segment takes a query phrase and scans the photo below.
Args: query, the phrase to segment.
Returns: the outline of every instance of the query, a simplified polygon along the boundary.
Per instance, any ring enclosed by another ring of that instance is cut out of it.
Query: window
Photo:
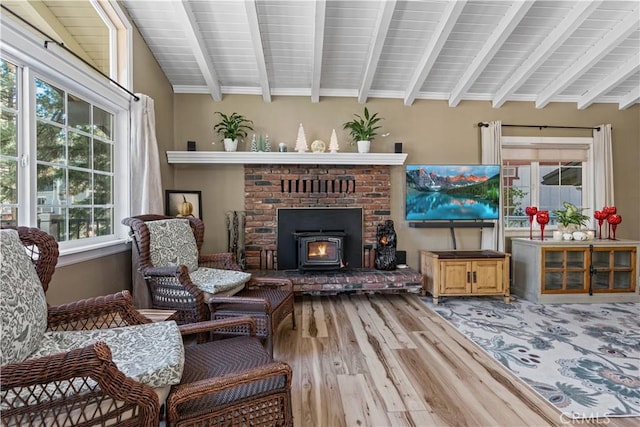
[[[19,112],[17,98],[18,76],[18,68],[9,62],[2,60],[0,64],[0,107],[1,111],[0,128],[0,221],[1,225],[10,224],[15,224],[18,214],[18,117]]]
[[[591,149],[592,138],[535,138],[503,137],[503,205],[505,229],[515,231],[529,228],[529,218],[524,212],[526,206],[535,206],[540,210],[550,211],[550,225],[557,225],[557,219],[552,212],[563,207],[563,202],[569,202],[579,207],[590,209],[592,189],[591,180],[592,172]]]
[[[42,48],[42,41],[37,35],[27,32],[3,16],[2,49],[0,60],[0,181],[0,224],[5,225],[18,225],[38,227],[52,234],[59,243],[61,254],[59,266],[126,250],[127,229],[120,225],[120,219],[129,215],[130,200],[129,155],[129,96],[101,76],[88,72],[84,65],[72,60],[62,52]]]
[[[35,78],[36,142],[37,222],[39,228],[53,235],[58,242],[113,234],[113,133],[114,114],[103,109],[40,79]]]

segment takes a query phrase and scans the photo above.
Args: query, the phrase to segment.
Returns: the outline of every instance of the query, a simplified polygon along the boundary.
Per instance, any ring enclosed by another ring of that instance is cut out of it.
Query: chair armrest
[[[174,386],[167,402],[168,419],[178,419],[177,409],[180,404],[206,395],[210,395],[231,388],[254,382],[267,380],[267,379],[280,376],[284,377],[283,389],[290,389],[292,370],[290,366],[282,362],[272,362],[272,363],[255,368],[221,376],[198,381],[191,383]]]
[[[51,425],[58,417],[64,417],[67,422],[79,415],[71,412],[70,408],[81,413],[86,409],[88,414],[94,416],[93,421],[96,425],[109,425],[117,423],[123,413],[133,410],[138,419],[137,425],[158,426],[160,405],[157,395],[152,388],[125,376],[113,363],[110,349],[105,342],[98,342],[89,346],[67,352],[7,365],[0,367],[2,411],[3,421],[11,425],[11,420],[17,420],[18,424],[25,420],[31,420],[34,424]],[[112,401],[126,402],[125,406],[116,408]]]
[[[204,267],[221,269],[234,270],[241,270],[241,267],[237,263],[235,257],[232,253],[226,252],[225,253],[203,254],[199,254],[198,262],[199,266]]]
[[[82,330],[117,327],[147,323],[151,321],[136,311],[133,303],[133,299],[129,291],[123,291],[115,294],[85,299],[57,306],[48,306],[48,330]]]
[[[214,320],[194,323],[179,325],[180,332],[185,336],[204,333],[207,332],[214,332],[217,330],[231,327],[246,326],[249,330],[249,335],[254,336],[256,335],[256,325],[254,319],[248,316],[242,316],[231,318],[218,320]]]
[[[256,276],[252,276],[248,283],[245,285],[249,288],[265,287],[274,288],[281,288],[285,290],[293,290],[293,284],[290,279],[280,278],[266,277]]]
[[[220,304],[246,304],[262,306],[266,313],[270,312],[271,308],[271,305],[269,300],[265,298],[249,297],[235,296],[221,297],[213,295],[207,302],[212,312],[216,311],[216,306]]]

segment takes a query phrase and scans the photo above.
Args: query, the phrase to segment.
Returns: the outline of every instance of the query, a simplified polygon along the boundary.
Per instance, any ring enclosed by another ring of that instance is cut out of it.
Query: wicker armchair
[[[164,400],[168,425],[224,425],[293,426],[291,407],[291,368],[285,363],[274,361],[255,336],[255,322],[250,317],[238,317],[231,319],[179,326],[182,337],[232,328],[245,336],[184,346],[184,366],[179,383],[166,390],[168,397]],[[105,342],[99,342],[71,351],[0,366],[0,403],[2,411],[2,425],[37,426],[109,425],[128,426],[158,426],[160,416],[160,401],[156,390],[124,375],[113,362],[111,351]],[[144,325],[151,322],[135,310],[130,294],[125,291],[114,295],[89,299],[54,307],[48,307],[47,330],[67,331],[111,328]],[[52,237],[37,229],[18,227],[17,231],[41,281],[42,287],[46,290],[57,261],[58,245]],[[6,261],[6,247],[3,233],[3,274]],[[156,353],[167,351],[160,345],[150,350]],[[154,345],[158,343],[157,336],[153,336]]]
[[[190,269],[187,265],[179,263],[181,258],[177,257],[176,265],[153,265],[152,232],[149,227],[177,218],[162,215],[148,214],[123,219],[122,223],[130,227],[132,237],[139,253],[139,263],[138,270],[144,275],[151,296],[152,308],[177,310],[176,321],[180,324],[250,315],[255,320],[257,327],[257,335],[265,340],[268,350],[272,353],[273,345],[272,339],[279,325],[287,316],[291,315],[293,328],[295,329],[294,301],[291,281],[287,279],[267,278],[258,277],[242,272],[231,253],[201,254],[204,232],[204,221],[194,217],[181,218],[182,221],[188,220],[197,247],[197,265]],[[194,278],[194,269],[203,269],[225,270],[245,274],[249,279],[245,284],[226,292],[215,293],[202,290],[207,287]],[[226,330],[218,330],[219,334],[235,335],[236,331],[231,327]],[[183,251],[184,245],[174,241],[174,252]]]
[[[3,364],[0,368],[0,397],[3,425],[46,425],[53,426],[111,424],[126,426],[158,426],[160,404],[158,396],[152,388],[125,376],[113,363],[111,349],[103,342],[99,342],[67,352]],[[147,319],[140,316],[131,304],[131,298],[127,291],[108,297],[84,300],[55,307],[48,307],[46,315],[47,330],[64,330],[114,327],[146,323]],[[46,291],[58,258],[58,246],[53,237],[35,228],[16,227],[19,237],[33,263],[42,287]],[[7,257],[11,248],[5,245],[6,241],[3,233],[2,282],[8,277],[6,270],[17,267]],[[3,283],[3,311],[17,300],[8,283]],[[10,334],[13,325],[3,324],[3,335]],[[3,362],[11,355],[3,341]]]

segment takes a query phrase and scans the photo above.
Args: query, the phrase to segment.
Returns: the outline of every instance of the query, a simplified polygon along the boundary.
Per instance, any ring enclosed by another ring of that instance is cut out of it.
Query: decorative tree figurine
[[[331,153],[335,153],[339,150],[339,146],[335,129],[333,129],[332,132],[330,139],[329,149]]]
[[[295,150],[299,152],[307,152],[308,148],[303,126],[301,122],[298,131],[298,135],[296,141]]]
[[[258,150],[257,142],[255,133],[253,134],[251,142],[251,149],[250,147],[251,152],[257,152]]]
[[[271,150],[271,145],[269,135],[266,135],[265,138],[264,147],[264,151],[266,152],[270,152]]]

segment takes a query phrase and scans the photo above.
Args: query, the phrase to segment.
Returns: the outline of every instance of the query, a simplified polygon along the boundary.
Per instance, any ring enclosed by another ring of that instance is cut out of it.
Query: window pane
[[[2,111],[0,122],[0,154],[4,155],[17,157],[17,140],[16,133],[17,115],[13,113],[5,111]]]
[[[67,240],[67,226],[65,218],[66,216],[66,209],[56,210],[63,213],[58,213],[40,212],[39,208],[37,216],[38,223],[37,226],[42,230],[54,236],[55,240],[59,242]]]
[[[1,59],[0,66],[0,103],[5,107],[13,109],[17,109],[17,69],[15,65]]]
[[[110,140],[113,138],[113,115],[97,107],[93,107],[94,133],[95,136]]]
[[[548,210],[551,214],[553,210],[562,209],[564,201],[574,204],[578,208],[582,208],[582,164],[579,162],[540,162],[540,175],[541,179],[540,188],[540,196],[539,209],[543,209]],[[552,214],[550,224],[557,224],[557,218]]]
[[[503,201],[505,221],[505,227],[514,228],[529,227],[529,218],[524,212],[525,207],[532,205],[531,200],[531,186],[530,182],[531,172],[531,167],[528,161],[505,161],[503,168]]]
[[[62,128],[42,122],[37,122],[37,160],[39,161],[53,163],[64,164],[66,163],[65,132]]]
[[[81,239],[84,238],[91,237],[92,224],[91,217],[91,208],[71,208],[69,211],[69,240]]]
[[[91,164],[91,141],[90,137],[73,132],[69,132],[69,148],[68,146],[69,165],[85,168],[90,168]]]
[[[92,173],[74,170],[69,170],[68,174],[69,176],[69,195],[71,204],[76,205],[88,205],[92,204],[91,190],[92,188]]]
[[[94,221],[93,231],[95,236],[102,236],[106,235],[113,234],[113,208],[96,208],[94,211],[95,216]]]
[[[94,140],[94,164],[93,169],[108,172],[112,172],[112,144]]]
[[[70,94],[68,96],[68,108],[69,126],[89,133],[91,132],[91,105],[85,101]]]
[[[5,204],[18,204],[17,191],[17,161],[8,159],[0,159],[0,203]]]
[[[62,124],[66,123],[65,122],[64,95],[64,91],[46,83],[47,82],[37,79],[35,80],[36,88],[36,113],[37,117]]]
[[[53,166],[39,165],[37,167],[37,189],[38,205],[45,207],[53,207],[58,208],[66,203],[65,169]],[[54,210],[45,210],[42,212],[54,212]],[[56,209],[55,212],[60,214],[60,209]]]
[[[107,175],[103,175],[95,174],[94,177],[95,182],[94,183],[95,188],[94,191],[94,204],[99,205],[112,204],[112,191],[111,176]]]

